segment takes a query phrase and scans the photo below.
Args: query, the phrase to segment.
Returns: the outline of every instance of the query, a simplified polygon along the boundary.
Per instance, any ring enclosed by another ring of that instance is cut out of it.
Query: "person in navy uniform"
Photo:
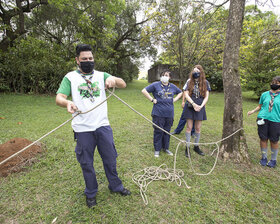
[[[195,131],[194,136],[195,138],[194,151],[200,155],[204,157],[204,152],[200,149],[198,145],[200,137],[202,122],[203,120],[207,120],[205,106],[208,100],[209,96],[209,91],[211,91],[210,84],[206,79],[204,71],[202,65],[196,65],[191,72],[188,80],[184,90],[185,97],[188,104],[185,111],[184,116],[187,121],[186,134],[186,142],[190,142],[191,137],[191,133],[193,126],[195,120]],[[189,155],[188,151],[190,144],[187,144],[185,155],[188,157]]]
[[[173,124],[174,116],[174,104],[182,95],[182,91],[178,87],[173,84],[169,82],[170,78],[170,71],[163,71],[160,75],[160,81],[155,82],[151,84],[142,90],[142,92],[147,99],[153,103],[152,116],[152,121],[157,125],[168,132],[170,132],[171,128]],[[169,148],[170,135],[157,128],[154,125],[154,135],[153,139],[154,149],[155,150],[154,155],[155,157],[159,157],[160,151],[162,150],[169,155],[173,155]],[[153,97],[149,94],[152,93]],[[174,95],[178,95],[175,98]]]

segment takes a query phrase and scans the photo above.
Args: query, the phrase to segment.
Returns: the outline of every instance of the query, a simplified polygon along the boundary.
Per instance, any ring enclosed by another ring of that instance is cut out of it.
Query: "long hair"
[[[204,97],[205,97],[207,91],[207,87],[205,75],[203,67],[200,65],[195,65],[194,68],[196,68],[200,70],[200,75],[198,79],[199,83],[199,91],[201,96]],[[189,80],[190,78],[188,85],[189,96],[191,96],[193,93],[195,82],[195,81],[193,77],[193,68],[189,75]]]

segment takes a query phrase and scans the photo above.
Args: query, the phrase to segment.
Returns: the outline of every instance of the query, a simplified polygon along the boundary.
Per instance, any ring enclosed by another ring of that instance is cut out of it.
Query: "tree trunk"
[[[223,138],[224,138],[230,135],[234,132],[243,127],[243,121],[242,98],[239,70],[239,54],[240,42],[245,6],[245,0],[230,0],[229,16],[227,24],[226,42],[225,44],[223,62],[223,76],[224,94],[225,102],[223,124]],[[224,160],[232,159],[236,162],[249,162],[248,149],[244,132],[243,129],[231,137],[223,141],[221,145],[221,155]]]

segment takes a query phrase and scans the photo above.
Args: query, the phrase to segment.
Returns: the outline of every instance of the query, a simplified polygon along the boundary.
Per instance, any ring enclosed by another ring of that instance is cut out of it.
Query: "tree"
[[[1,27],[4,31],[3,33],[3,37],[0,43],[0,48],[1,50],[6,51],[7,50],[9,46],[12,46],[15,40],[27,32],[25,29],[25,15],[26,13],[30,13],[33,9],[41,5],[48,4],[47,0],[34,1],[30,0],[18,0],[14,1],[0,1],[0,9]]]
[[[240,71],[242,79],[242,85],[248,90],[254,91],[254,94],[260,97],[261,93],[269,89],[269,81],[275,76],[279,74],[280,70],[279,66],[280,60],[280,43],[279,39],[280,35],[280,31],[279,18],[271,12],[262,13],[259,9],[252,5],[253,6],[247,6],[245,12],[245,16],[242,35],[240,53]]]
[[[208,5],[203,1],[199,1],[195,2],[191,1],[174,0],[170,1],[161,1],[161,3],[154,19],[154,24],[150,25],[151,29],[147,26],[145,32],[154,37],[154,41],[160,44],[164,51],[160,56],[158,61],[154,64],[161,63],[174,65],[178,68],[181,81],[185,81],[188,77],[191,68],[196,64],[202,64],[205,69],[207,77],[211,82],[211,86],[213,90],[222,90],[222,73],[221,75],[223,49],[225,37],[225,30],[226,28],[224,20],[228,14],[228,10],[223,9],[223,4],[217,6],[212,4]]]
[[[227,25],[226,40],[224,52],[223,63],[223,76],[224,94],[225,102],[223,124],[223,139],[239,129],[243,127],[243,117],[242,102],[241,87],[239,71],[239,54],[241,34],[245,8],[245,0],[230,0],[229,15]],[[238,132],[231,137],[223,141],[221,145],[221,155],[225,160],[229,159],[233,159],[235,161],[240,162],[249,161],[248,149],[245,136],[243,130]]]
[[[122,0],[106,0],[102,1],[98,0],[47,0],[45,5],[37,8],[24,17],[24,35],[20,35],[12,41],[10,45],[4,45],[7,47],[6,51],[0,51],[0,74],[1,80],[0,91],[5,91],[8,89],[13,92],[30,93],[54,93],[58,87],[61,79],[70,69],[75,69],[75,64],[73,59],[75,56],[75,46],[80,43],[87,43],[92,46],[96,64],[96,69],[109,72],[114,75],[117,75],[127,81],[130,81],[138,75],[138,61],[142,56],[155,53],[154,49],[147,38],[143,42],[143,37],[141,31],[142,27],[150,18],[137,19],[137,14],[142,8],[141,1],[137,0],[126,2]],[[14,1],[6,0],[5,5],[1,2],[2,9],[0,12],[12,10],[16,3]],[[21,4],[22,12],[28,11],[27,10],[29,1],[20,0],[16,2]],[[11,18],[11,25],[16,28],[18,16]],[[0,20],[1,27],[7,26]],[[4,37],[9,41],[12,39]],[[30,1],[30,9],[31,3],[36,1]]]
[[[156,17],[154,17],[154,25],[153,29],[157,32],[153,34],[155,41],[159,42],[165,51],[161,56],[160,60],[164,63],[174,65],[178,68],[180,80],[182,81],[187,79],[190,67],[191,67],[200,60],[198,53],[201,46],[200,41],[201,40],[205,30],[205,26],[206,18],[203,3],[192,3],[191,1],[173,0],[172,1],[166,0],[161,2],[158,8],[158,12]]]

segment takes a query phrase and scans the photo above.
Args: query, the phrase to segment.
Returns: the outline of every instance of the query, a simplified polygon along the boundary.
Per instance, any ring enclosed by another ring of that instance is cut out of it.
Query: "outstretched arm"
[[[125,88],[126,86],[126,84],[124,80],[118,77],[112,76],[108,77],[105,81],[105,87],[108,88],[116,87],[117,88]]]
[[[248,111],[247,115],[249,116],[250,115],[260,110],[262,105],[260,103],[254,110]]]

